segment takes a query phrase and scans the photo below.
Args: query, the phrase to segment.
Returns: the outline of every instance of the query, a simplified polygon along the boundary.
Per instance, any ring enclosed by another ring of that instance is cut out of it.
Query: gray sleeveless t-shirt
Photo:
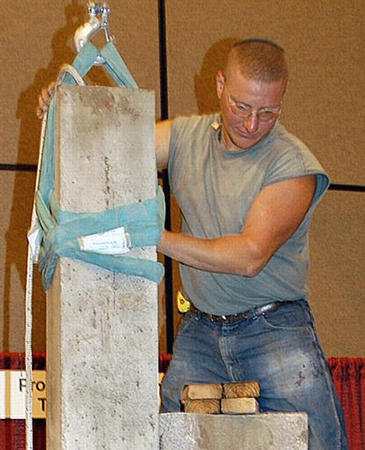
[[[309,293],[306,285],[309,267],[309,253],[308,232],[312,213],[330,183],[328,177],[317,160],[301,141],[286,131],[284,127],[277,122],[270,134],[250,149],[237,152],[228,152],[220,142],[220,115],[207,115],[203,116],[179,117],[173,121],[170,140],[169,178],[171,189],[177,200],[182,214],[182,233],[203,238],[215,238],[229,234],[238,234],[242,231],[249,208],[257,195],[267,185],[290,178],[311,175],[317,175],[317,188],[312,204],[302,223],[291,238],[283,246],[279,248],[259,274],[251,279],[240,275],[208,272],[180,264],[182,290],[198,309],[212,314],[223,315],[233,314],[245,311],[255,306],[279,300],[295,300],[307,297]]]

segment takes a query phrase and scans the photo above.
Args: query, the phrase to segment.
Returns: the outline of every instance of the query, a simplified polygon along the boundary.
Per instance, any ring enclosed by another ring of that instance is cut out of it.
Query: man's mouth
[[[236,128],[236,133],[240,136],[247,139],[252,139],[256,137],[257,136],[257,132],[252,133],[248,133],[244,131],[237,129]]]

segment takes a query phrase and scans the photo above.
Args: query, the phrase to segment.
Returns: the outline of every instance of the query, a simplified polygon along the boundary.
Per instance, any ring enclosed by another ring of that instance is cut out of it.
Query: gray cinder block
[[[118,274],[78,261],[65,258],[60,260],[48,297],[47,326],[47,448],[54,450],[101,449],[158,449],[158,366],[157,287],[155,283],[140,278]],[[62,209],[78,212],[95,212],[155,197],[156,179],[154,128],[155,118],[154,93],[146,91],[121,88],[62,86],[57,91],[56,157],[56,195]],[[131,250],[132,255],[156,260],[155,248]]]

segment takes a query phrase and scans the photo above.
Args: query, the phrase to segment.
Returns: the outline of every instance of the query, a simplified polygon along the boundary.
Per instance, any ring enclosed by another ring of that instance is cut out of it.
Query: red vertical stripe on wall
[[[365,407],[364,403],[365,399],[365,358],[330,358],[328,361],[335,387],[344,411],[350,447],[351,450],[365,450]]]

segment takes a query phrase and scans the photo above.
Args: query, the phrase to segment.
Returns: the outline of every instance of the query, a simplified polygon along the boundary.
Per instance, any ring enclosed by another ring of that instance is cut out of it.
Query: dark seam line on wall
[[[335,184],[330,184],[329,189],[329,190],[344,191],[361,192],[365,192],[365,186],[355,185]]]
[[[158,5],[159,35],[159,48],[160,70],[160,99],[161,119],[164,120],[168,119],[168,92],[167,69],[167,55],[166,48],[167,44],[166,33],[166,6],[164,0],[159,0]],[[173,289],[173,277],[172,262],[171,258],[165,256],[165,302],[166,324],[166,345],[167,353],[172,353],[173,342],[174,338]],[[162,178],[163,189],[165,193],[166,209],[166,216],[165,225],[166,229],[171,230],[171,215],[170,190],[167,171],[165,170],[158,176]]]
[[[25,164],[0,164],[0,170],[5,171],[17,171],[36,172],[37,170],[37,165]]]
[[[166,38],[166,15],[165,0],[159,0],[159,36],[160,70],[160,97],[161,115],[161,119],[164,120],[168,119],[169,114],[168,111],[168,92],[167,69],[167,61]]]

